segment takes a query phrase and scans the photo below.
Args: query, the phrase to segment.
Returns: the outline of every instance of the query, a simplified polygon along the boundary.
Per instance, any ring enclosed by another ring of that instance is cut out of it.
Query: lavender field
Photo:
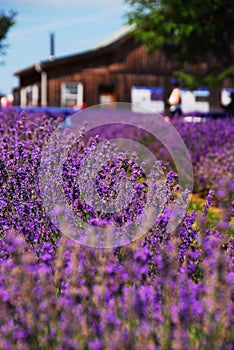
[[[143,236],[126,245],[105,249],[80,244],[64,235],[49,216],[42,199],[39,176],[42,153],[54,131],[66,117],[63,113],[25,112],[10,109],[0,111],[0,331],[0,349],[33,350],[39,349],[66,350],[123,350],[127,349],[146,350],[196,350],[221,349],[232,350],[234,342],[234,230],[233,226],[234,198],[233,160],[234,156],[234,117],[213,119],[207,118],[200,122],[185,122],[182,118],[171,121],[182,138],[190,154],[194,175],[193,195],[189,206],[175,230],[168,229],[171,208],[178,195],[177,181],[178,175],[167,151],[161,143],[152,141],[151,137],[144,133],[134,134],[134,130],[127,129],[135,140],[142,141],[155,154],[162,164],[166,179],[164,190],[166,194],[163,209],[155,219],[154,224]],[[85,221],[96,227],[116,226],[122,228],[129,219],[134,222],[146,205],[149,194],[149,187],[144,173],[134,162],[126,161],[126,157],[118,157],[105,163],[97,176],[97,191],[105,202],[116,196],[116,179],[127,177],[132,185],[131,204],[119,213],[104,214],[101,210],[94,210],[84,200],[77,179],[83,161],[101,141],[101,127],[94,134],[81,130],[79,137],[71,149],[63,168],[63,188],[66,198],[75,213]],[[152,175],[156,185],[160,179]],[[103,158],[101,151],[96,158]],[[157,200],[157,193],[150,200]],[[108,129],[109,137],[112,129]]]

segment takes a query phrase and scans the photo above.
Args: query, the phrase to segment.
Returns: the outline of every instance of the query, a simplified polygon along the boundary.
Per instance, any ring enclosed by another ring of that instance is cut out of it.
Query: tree
[[[184,84],[195,87],[202,83],[210,86],[214,86],[220,83],[226,78],[234,78],[234,66],[233,62],[234,42],[234,0],[191,0],[187,2],[180,0],[124,0],[130,7],[129,11],[126,15],[128,24],[136,23],[135,36],[142,43],[146,44],[149,50],[153,50],[158,48],[162,48],[171,53],[172,57],[182,63],[187,63],[191,66],[200,63],[208,64],[205,74],[198,76],[192,74],[185,71],[176,71],[174,75],[181,79]]]
[[[15,24],[16,12],[12,10],[11,9],[8,13],[1,11],[0,12],[0,55],[5,55],[6,53],[6,49],[8,46],[6,42],[7,36],[8,33],[10,28]]]

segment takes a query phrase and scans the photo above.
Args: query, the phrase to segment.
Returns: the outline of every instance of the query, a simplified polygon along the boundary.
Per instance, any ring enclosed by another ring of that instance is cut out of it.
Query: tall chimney
[[[54,33],[50,33],[50,58],[49,56],[50,61],[54,61],[55,60],[55,56],[54,43]]]

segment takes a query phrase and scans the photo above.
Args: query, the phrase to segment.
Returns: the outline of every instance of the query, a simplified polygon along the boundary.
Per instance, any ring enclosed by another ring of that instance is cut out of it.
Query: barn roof
[[[136,28],[136,25],[134,24],[130,25],[126,25],[116,31],[107,37],[99,43],[96,45],[92,47],[93,50],[98,49],[103,47],[108,46],[114,43],[131,32]]]
[[[102,41],[88,50],[75,54],[63,56],[59,58],[55,58],[54,60],[47,60],[41,61],[26,68],[18,71],[14,72],[14,76],[21,76],[26,75],[32,73],[36,71],[40,72],[40,70],[51,68],[63,64],[67,64],[75,62],[78,60],[88,57],[96,56],[103,53],[108,52],[116,48],[116,46],[124,40],[124,38],[128,36],[134,30],[136,26],[134,25],[126,25],[121,28],[113,33]]]

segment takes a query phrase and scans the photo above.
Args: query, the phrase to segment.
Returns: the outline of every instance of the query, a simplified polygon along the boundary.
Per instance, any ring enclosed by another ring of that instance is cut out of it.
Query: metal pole
[[[41,74],[41,106],[47,106],[47,73],[44,71],[42,71]]]

